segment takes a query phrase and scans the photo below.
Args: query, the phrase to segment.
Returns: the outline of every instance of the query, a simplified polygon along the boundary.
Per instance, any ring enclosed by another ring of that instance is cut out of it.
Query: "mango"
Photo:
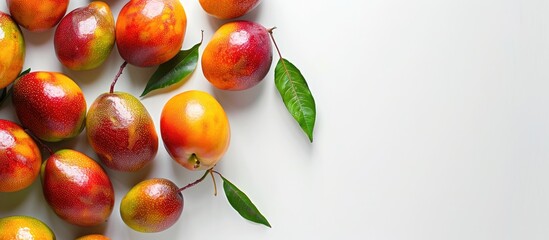
[[[161,135],[166,149],[172,158],[181,165],[190,170],[206,170],[212,168],[224,155],[228,148],[230,141],[230,125],[226,114],[223,108],[215,98],[206,92],[195,90],[191,90],[179,94],[168,100],[161,113],[160,124]]]
[[[158,148],[158,139],[153,120],[143,104],[131,94],[119,92],[101,94],[91,105],[86,118],[86,132],[89,143],[97,154],[102,162],[109,168],[121,171],[135,171],[139,170],[153,160],[156,155]]]
[[[12,101],[18,118],[22,125],[30,130],[37,137],[45,141],[52,142],[56,142],[75,137],[83,130],[87,107],[84,95],[79,86],[71,79],[62,73],[50,72],[31,72],[16,80],[13,85]]]
[[[29,239],[52,240],[56,239],[54,232],[42,221],[33,217],[27,216],[10,216],[8,217],[0,218],[0,239],[12,240]]]
[[[265,78],[270,68],[272,61],[272,48],[268,30],[259,24],[248,21],[237,21],[224,24],[217,30],[204,50],[201,62],[204,75],[209,82],[216,87],[223,90],[243,90],[248,89],[256,85]]]
[[[237,18],[242,16],[253,10],[261,1],[259,0],[199,0],[201,7],[210,15],[215,17],[219,19],[228,19]]]
[[[72,70],[89,70],[99,67],[108,58],[115,43],[115,27],[114,18],[109,6],[105,2],[94,1],[87,6],[75,9],[65,16],[60,22],[56,29],[54,37],[54,46],[57,58],[64,66]]]
[[[19,27],[7,13],[0,12],[0,88],[4,88],[13,82],[22,70],[25,58],[25,45],[24,38]]]
[[[10,13],[18,24],[30,31],[36,32],[43,31],[53,28],[61,19],[66,13],[69,2],[69,0],[6,0]]]
[[[114,190],[111,181],[107,174],[98,163],[84,154],[74,150],[64,149],[56,152],[45,161],[41,169],[41,177],[44,197],[51,208],[60,218],[72,224],[80,226],[94,226],[105,222],[112,212],[114,204]]]
[[[0,192],[13,192],[21,190],[31,185],[35,180],[39,174],[41,162],[42,162],[40,150],[32,138],[17,124],[8,120],[0,119]]]
[[[147,232],[147,233],[164,231],[177,222],[183,210],[184,202],[183,197],[177,186],[169,180],[160,178],[155,178],[142,181],[135,186],[131,188],[121,201],[120,206],[120,213],[124,223],[134,230],[140,232]]]
[[[185,11],[179,0],[130,0],[121,10],[118,16],[116,24],[116,42],[119,53],[124,60],[133,65],[141,67],[147,67],[161,64],[173,58],[180,50],[182,46],[185,34],[187,22]]]

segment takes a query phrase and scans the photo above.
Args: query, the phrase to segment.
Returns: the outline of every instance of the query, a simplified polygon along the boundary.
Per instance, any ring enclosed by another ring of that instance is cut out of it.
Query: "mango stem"
[[[114,91],[114,87],[116,84],[123,71],[127,65],[127,63],[125,60],[124,62],[120,67],[120,68],[113,81],[110,87],[110,89],[109,93],[113,93]]]
[[[209,172],[212,178],[213,183],[214,187],[214,196],[217,196],[217,188],[216,181],[214,176],[213,171],[214,170],[210,169]]]
[[[273,31],[277,28],[276,27],[272,27],[274,28],[271,28],[267,30],[272,40],[275,47],[280,58],[281,59],[283,59],[281,52],[277,44],[273,35]]]
[[[191,183],[190,183],[187,185],[179,189],[178,192],[181,192],[189,188],[194,186],[199,183],[203,181],[206,177],[212,170],[210,169],[206,171],[202,177]]]

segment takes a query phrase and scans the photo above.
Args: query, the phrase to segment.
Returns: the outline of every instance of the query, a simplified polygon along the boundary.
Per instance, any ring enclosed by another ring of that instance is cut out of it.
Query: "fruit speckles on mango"
[[[7,3],[10,13],[18,24],[30,31],[44,31],[54,27],[59,22],[66,12],[70,0],[7,0]]]
[[[182,194],[174,183],[166,179],[155,178],[146,180],[141,182],[132,188],[121,201],[120,206],[120,211],[123,221],[131,228],[140,232],[159,232],[165,230],[174,224],[179,218],[182,212],[184,203]]]
[[[89,4],[88,6],[75,9],[62,19],[57,28],[54,37],[54,43],[56,55],[62,64],[72,70],[88,70],[96,68],[102,64],[108,57],[114,45],[115,35],[114,18],[108,5],[103,2],[96,1]]]
[[[29,239],[32,240],[36,239],[45,240],[54,240],[56,239],[55,235],[51,229],[47,225],[41,221],[35,218],[27,216],[11,216],[9,217],[0,218],[0,239],[12,240],[25,240]]]
[[[58,151],[49,157],[45,163],[41,173],[43,181],[42,185],[45,199],[58,216],[68,222],[80,226],[93,226],[105,222],[110,215],[112,211],[114,203],[114,192],[112,184],[108,176],[101,166],[92,159],[82,153],[72,150],[65,149]]]
[[[1,48],[0,55],[0,89],[4,88],[14,81],[22,69],[25,57],[25,44],[23,36],[19,28],[10,16],[0,11],[0,44]]]
[[[194,90],[181,93],[171,98],[165,105],[161,113],[160,126],[162,138],[164,142],[165,147],[172,158],[180,164],[190,170],[205,170],[213,167],[222,157],[228,148],[230,140],[230,127],[228,119],[225,112],[222,107],[213,96],[205,92]]]
[[[86,121],[86,133],[90,144],[103,163],[109,168],[121,171],[138,171],[154,159],[158,149],[158,138],[153,121],[150,115],[143,104],[136,98],[130,94],[121,92],[116,92],[112,93],[106,93],[99,96],[90,107]]]
[[[17,116],[21,123],[39,138],[45,141],[53,142],[74,137],[83,130],[87,107],[83,92],[78,85],[64,74],[51,72],[34,72],[23,76],[14,82],[12,100]]]
[[[200,4],[205,11],[209,14],[217,18],[222,19],[227,19],[236,18],[244,15],[254,9],[260,2],[260,0],[199,0]]]
[[[21,190],[31,185],[37,177],[40,169],[40,165],[42,160],[40,151],[31,137],[18,125],[8,120],[0,120],[0,192],[12,192]]]
[[[116,43],[121,57],[129,63],[141,67],[154,66],[166,62],[177,54],[181,48],[185,34],[187,21],[184,9],[179,0],[132,0],[123,7],[118,16],[116,24]]]
[[[267,29],[256,23],[245,21],[238,21],[225,24],[217,30],[204,50],[201,62],[204,75],[209,82],[219,89],[228,90],[243,90],[248,89],[256,85],[265,78],[270,68],[272,61],[272,48]]]

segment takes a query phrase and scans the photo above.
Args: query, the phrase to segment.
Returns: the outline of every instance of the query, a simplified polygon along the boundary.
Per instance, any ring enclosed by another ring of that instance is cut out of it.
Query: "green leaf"
[[[262,224],[266,226],[271,227],[270,223],[268,221],[259,211],[256,207],[247,196],[234,185],[224,177],[220,175],[224,181],[223,186],[225,194],[231,206],[244,218],[250,221],[257,223]]]
[[[29,68],[25,70],[20,73],[17,77],[18,78],[19,78],[29,73],[30,73],[31,69],[32,68]]]
[[[167,62],[160,65],[150,78],[141,96],[142,97],[154,90],[161,89],[170,86],[179,82],[184,79],[188,76],[196,69],[198,61],[199,55],[199,48],[202,43],[202,39],[200,42],[189,49],[180,51],[176,56]]]
[[[275,84],[288,110],[301,127],[308,137],[311,142],[313,141],[313,133],[316,117],[316,107],[314,99],[306,81],[300,70],[287,60],[282,57],[278,62],[275,69]]]
[[[12,90],[12,88],[10,87],[6,87],[1,90],[0,99],[0,106],[3,105],[3,104],[8,98],[11,94]]]
[[[0,107],[11,95],[13,90],[12,89],[11,85],[10,85],[6,87],[2,89],[1,88],[0,101]],[[17,79],[29,73],[32,70],[29,68],[20,73],[16,78]]]

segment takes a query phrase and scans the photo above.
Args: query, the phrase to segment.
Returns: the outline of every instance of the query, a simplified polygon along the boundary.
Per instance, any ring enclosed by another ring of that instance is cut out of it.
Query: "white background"
[[[188,89],[199,89],[212,93],[224,107],[230,119],[232,130],[231,146],[217,169],[250,196],[272,225],[271,229],[243,220],[228,204],[223,193],[214,198],[211,179],[185,192],[185,209],[177,224],[168,230],[158,234],[140,234],[126,227],[121,220],[118,209],[120,200],[130,187],[146,178],[165,177],[183,186],[203,174],[190,172],[171,161],[162,145],[153,165],[135,174],[108,171],[116,190],[116,205],[108,223],[94,228],[75,227],[63,222],[45,204],[38,181],[25,191],[0,194],[0,216],[26,214],[40,218],[53,228],[60,240],[71,239],[87,233],[103,233],[113,239],[471,239],[549,239],[549,70],[549,2],[544,0],[372,0],[368,1],[267,0],[243,19],[255,20],[267,27],[278,26],[275,34],[283,54],[302,70],[316,99],[318,113],[314,143],[310,143],[286,110],[274,85],[273,69],[260,85],[243,92],[216,91],[204,78],[200,66],[189,80],[178,88],[154,94],[142,99],[158,127],[162,106],[172,96]],[[55,58],[52,41],[53,31],[33,33],[24,30],[27,46],[25,68],[65,72],[84,89],[88,105],[101,93],[106,91],[122,60],[114,48],[109,60],[99,69],[87,72],[73,72],[62,67]],[[204,29],[206,42],[223,22],[207,16],[196,0],[182,0],[188,19],[187,33],[183,48],[188,49],[200,40],[200,30]],[[139,96],[154,68],[142,69],[129,66],[115,89]],[[84,131],[79,138],[51,146],[57,149],[68,147],[80,150],[96,158],[87,145]],[[16,119],[9,101],[0,110],[0,118]],[[116,16],[125,1],[110,0],[110,4]],[[72,0],[68,10],[85,5],[87,1]],[[0,1],[0,10],[7,11],[5,1]]]

